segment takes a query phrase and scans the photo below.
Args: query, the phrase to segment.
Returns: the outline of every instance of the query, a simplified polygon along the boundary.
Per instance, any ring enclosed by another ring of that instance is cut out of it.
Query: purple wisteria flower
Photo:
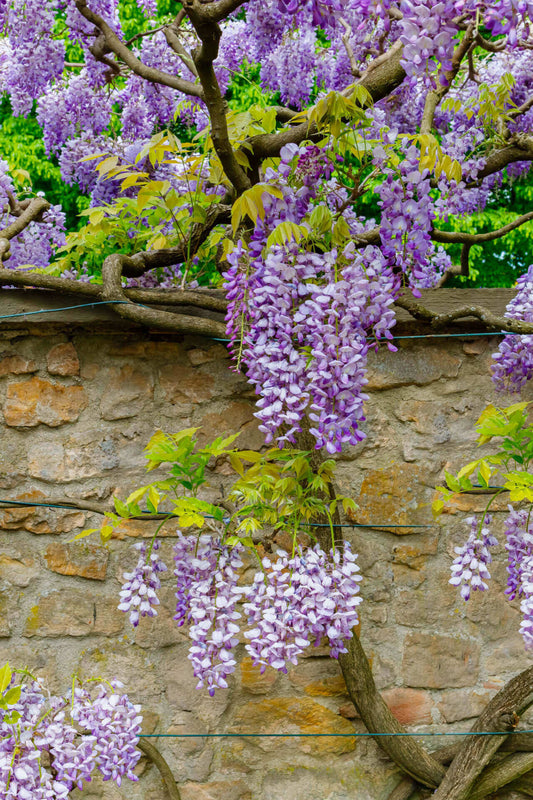
[[[484,520],[484,525],[479,533],[479,521],[475,516],[465,520],[471,526],[471,532],[464,546],[454,548],[457,555],[451,566],[452,576],[448,582],[455,586],[461,586],[461,596],[466,602],[470,597],[471,591],[485,591],[488,587],[486,582],[491,577],[487,566],[493,561],[488,548],[498,545],[497,541],[488,528],[492,519],[487,515]]]
[[[139,560],[134,570],[130,573],[124,573],[123,577],[125,582],[120,593],[121,601],[117,609],[129,614],[130,623],[135,627],[139,624],[140,617],[147,616],[153,617],[157,615],[156,608],[160,602],[157,596],[157,591],[161,585],[159,573],[166,571],[167,567],[161,559],[158,553],[160,546],[159,540],[155,539],[149,549],[146,542],[134,544],[135,549],[139,551]]]

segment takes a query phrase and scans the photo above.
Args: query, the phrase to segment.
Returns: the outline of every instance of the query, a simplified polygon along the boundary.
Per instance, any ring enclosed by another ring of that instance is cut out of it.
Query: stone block
[[[7,389],[7,395],[3,410],[6,424],[11,427],[34,427],[42,423],[50,427],[57,427],[66,423],[77,421],[81,412],[88,406],[88,399],[85,390],[82,386],[66,386],[54,384],[38,377],[34,377],[26,381],[10,383]]]
[[[60,543],[51,543],[44,554],[49,570],[65,575],[72,575],[95,580],[104,580],[106,576],[107,566],[109,558],[109,551],[104,547],[95,543],[83,541],[78,542]]]
[[[102,418],[109,421],[128,418],[135,416],[141,412],[146,402],[150,400],[153,394],[153,379],[148,373],[131,365],[126,365],[122,368],[113,370],[112,375],[103,392],[100,408]]]
[[[159,380],[166,401],[174,405],[182,405],[197,404],[212,399],[216,393],[216,387],[214,378],[207,370],[203,371],[180,362],[174,369],[167,365],[161,369]]]
[[[422,482],[428,475],[419,466],[409,463],[397,463],[383,469],[366,471],[357,500],[359,508],[349,514],[350,518],[360,524],[368,523],[398,535],[411,534],[421,532],[426,533],[428,529],[412,527],[408,524],[426,524],[430,527],[433,523],[429,506],[433,491]],[[394,528],[379,524],[385,522],[406,526]]]
[[[12,600],[7,592],[0,592],[0,638],[9,637],[11,634],[12,626],[12,622],[14,618],[14,613],[12,608],[10,608]]]
[[[229,731],[242,733],[246,731],[258,733],[335,733],[349,734],[353,732],[353,725],[328,708],[309,698],[291,697],[277,697],[243,704],[238,708]],[[338,755],[355,750],[355,738],[351,736],[340,736],[338,737],[313,737],[296,740],[299,750],[312,755]],[[278,739],[278,745],[287,746],[282,740]],[[259,746],[264,746],[262,741]]]
[[[39,598],[38,604],[32,608],[31,612],[25,623],[24,633],[25,637],[50,637],[67,636],[78,637],[96,634],[108,636],[120,633],[124,628],[125,615],[117,609],[118,601],[116,597],[106,598],[92,598],[85,591],[64,589]]]
[[[442,715],[447,723],[450,723],[473,718],[479,716],[487,704],[495,693],[495,690],[491,691],[484,689],[475,690],[471,689],[457,689],[443,692],[440,701],[437,706]]]
[[[278,672],[270,667],[266,668],[262,675],[260,666],[254,666],[250,657],[246,657],[240,662],[241,684],[243,689],[253,694],[267,694],[273,688],[277,681],[279,676]]]
[[[429,384],[442,378],[450,378],[458,375],[461,364],[461,360],[440,348],[433,348],[408,347],[399,349],[395,354],[382,349],[377,354],[370,350],[368,362],[369,366],[367,374],[368,383],[367,390],[373,391],[405,386],[412,384],[419,386]]]
[[[206,348],[194,348],[187,351],[187,356],[192,366],[197,366],[217,360],[222,359],[228,359],[230,356],[228,349],[219,343]]]
[[[198,423],[201,427],[199,434],[201,444],[208,442],[220,435],[241,432],[234,445],[240,449],[247,449],[258,450],[264,446],[264,435],[258,430],[259,422],[253,415],[255,409],[253,404],[245,401],[236,400],[228,403],[222,410],[210,411],[202,414]]]
[[[45,507],[19,506],[0,510],[0,528],[6,530],[26,530],[32,533],[41,534],[48,534],[69,533],[74,529],[83,526],[85,521],[85,513],[74,510],[63,510]],[[37,490],[23,493],[16,495],[14,499],[19,501],[46,502],[45,494]]]
[[[180,786],[180,793],[182,800],[252,800],[252,794],[250,790],[242,780],[229,781],[214,781],[207,783],[186,782]]]
[[[28,359],[13,351],[5,351],[0,353],[0,377],[11,374],[25,374],[35,372],[39,369],[36,363],[33,359]]]
[[[343,695],[347,694],[346,685],[337,661],[329,658],[310,658],[290,670],[289,675],[291,682],[294,686],[302,689],[308,695],[314,697],[323,697]]]
[[[424,634],[414,632],[407,635],[404,645],[403,666],[403,676],[405,685],[409,687],[432,688],[444,688],[472,686],[476,684],[479,674],[479,645],[473,641],[446,636]]]
[[[22,587],[27,587],[33,579],[37,577],[39,573],[39,568],[35,559],[20,555],[14,556],[14,554],[0,553],[0,580],[5,581],[15,586]]]
[[[432,714],[433,703],[430,692],[398,687],[380,692],[383,698],[393,714],[402,725],[411,725],[432,724]],[[355,719],[360,717],[352,703],[346,703],[339,708],[339,714],[348,719]]]
[[[54,375],[67,376],[78,375],[80,370],[80,365],[77,353],[73,344],[69,342],[56,345],[51,349],[47,355],[47,369],[50,374]]]

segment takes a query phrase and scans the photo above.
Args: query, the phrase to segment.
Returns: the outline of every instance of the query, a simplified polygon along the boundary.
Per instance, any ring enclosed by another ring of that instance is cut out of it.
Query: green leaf
[[[127,505],[118,498],[113,497],[115,509],[120,516],[124,518],[129,518],[131,515],[130,510]]]
[[[12,673],[8,662],[0,669],[0,693],[3,693],[9,685],[12,677]]]
[[[21,688],[23,688],[19,685],[13,687],[6,692],[3,696],[3,698],[7,705],[13,705],[19,701],[21,694]]]

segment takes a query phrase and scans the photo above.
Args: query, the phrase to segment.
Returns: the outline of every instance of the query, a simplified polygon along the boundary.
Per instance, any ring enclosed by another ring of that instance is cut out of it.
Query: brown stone
[[[25,530],[38,534],[50,534],[67,533],[84,525],[85,519],[84,513],[76,511],[61,510],[48,507],[19,506],[0,510],[0,528],[7,530]],[[46,498],[43,492],[36,490],[15,495],[14,500],[19,501],[45,502]]]
[[[47,368],[49,373],[53,375],[70,376],[79,374],[80,366],[78,356],[75,348],[72,343],[63,343],[55,346],[50,350],[47,356]]]
[[[0,638],[9,637],[11,633],[13,614],[13,610],[9,608],[9,599],[8,593],[0,592]]]
[[[125,615],[117,609],[117,598],[92,598],[86,591],[63,589],[41,597],[37,605],[33,607],[24,627],[24,636],[50,637],[67,636],[78,637],[93,634],[111,635],[118,634],[123,630]]]
[[[208,372],[180,363],[174,370],[167,366],[160,372],[160,382],[166,401],[172,404],[197,404],[212,399],[216,393],[216,386],[214,378]]]
[[[309,698],[287,697],[277,697],[244,704],[238,709],[230,730],[241,733],[247,731],[258,733],[336,733],[349,734],[353,732],[353,726],[328,708]],[[340,737],[311,737],[298,740],[298,747],[304,752],[315,755],[328,754],[342,754],[355,750],[355,738],[351,736]]]
[[[26,587],[39,573],[39,569],[36,562],[33,558],[18,556],[20,557],[13,557],[4,553],[0,553],[0,580],[4,580],[13,585],[20,587]]]
[[[495,692],[484,689],[478,690],[466,689],[455,689],[442,693],[441,699],[437,706],[442,715],[447,723],[455,722],[476,717],[481,713]]]
[[[104,390],[100,406],[101,417],[108,421],[128,418],[140,414],[145,404],[153,395],[153,380],[146,372],[129,365],[127,365],[119,369],[115,369],[110,380]]]
[[[412,347],[400,348],[396,353],[391,353],[383,349],[377,355],[371,350],[369,354],[369,368],[367,374],[368,383],[367,389],[371,391],[387,389],[413,384],[420,386],[428,384],[445,377],[457,377],[462,361],[441,349],[434,348],[431,353],[418,347]]]
[[[235,781],[216,781],[205,783],[188,782],[180,785],[180,793],[182,800],[251,800],[252,794],[250,790],[242,780]]]
[[[254,416],[255,406],[249,402],[239,400],[232,401],[220,412],[208,412],[201,417],[200,443],[209,442],[217,436],[240,432],[240,436],[233,445],[240,449],[246,449],[259,450],[264,444],[264,436],[258,429],[259,422]]]
[[[382,691],[381,695],[396,718],[403,725],[410,725],[431,724],[433,720],[431,712],[433,705],[431,696],[428,692],[399,687]],[[348,719],[356,719],[360,716],[352,703],[346,703],[339,708],[339,714]]]
[[[270,667],[266,668],[265,672],[261,675],[261,667],[253,665],[250,657],[246,657],[240,662],[241,682],[242,688],[253,694],[267,694],[277,681],[278,677],[278,673]]]
[[[408,523],[433,525],[429,508],[432,492],[421,480],[427,475],[419,466],[408,463],[399,463],[380,470],[369,470],[365,475],[357,502],[359,508],[348,515],[359,524],[372,524],[374,528],[384,521],[407,527],[389,528],[385,525],[379,525],[381,529],[400,535],[424,532],[423,528],[410,527]]]
[[[33,359],[27,359],[13,351],[5,351],[0,354],[0,377],[10,374],[22,374],[31,373],[37,371],[38,367],[36,363]]]
[[[220,344],[215,344],[205,349],[195,348],[187,351],[187,356],[190,362],[193,366],[198,366],[205,363],[220,359],[229,359],[229,352],[226,347],[225,347]]]
[[[404,645],[403,668],[404,683],[410,687],[433,688],[462,687],[476,685],[479,673],[479,646],[472,641],[453,637],[418,633],[408,633]]]
[[[306,694],[313,697],[327,697],[347,694],[346,685],[337,661],[333,659],[322,659],[310,658],[290,670],[289,676],[292,684],[303,689]]]
[[[6,424],[13,427],[34,427],[42,423],[50,427],[57,427],[65,423],[76,421],[81,413],[88,405],[88,400],[85,390],[82,386],[64,386],[51,383],[38,377],[34,377],[26,381],[8,384],[7,395],[3,410]]]
[[[67,543],[51,543],[48,547],[45,554],[48,568],[54,572],[66,575],[74,575],[85,578],[104,581],[106,574],[109,552],[106,548],[92,542],[80,541]]]

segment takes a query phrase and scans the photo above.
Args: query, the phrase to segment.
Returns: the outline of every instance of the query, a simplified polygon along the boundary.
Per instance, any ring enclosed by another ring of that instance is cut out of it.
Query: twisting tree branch
[[[50,208],[50,203],[40,196],[32,199],[24,209],[16,215],[16,219],[0,232],[0,240],[10,240],[23,231],[32,221],[41,219],[43,213]]]
[[[151,743],[145,739],[140,739],[137,746],[146,757],[156,766],[159,771],[168,794],[170,800],[181,800],[181,796],[177,784],[170,768],[167,762],[158,749]]]
[[[186,80],[146,65],[126,46],[103,18],[88,7],[86,0],[75,0],[78,11],[102,33],[107,47],[136,74],[145,79],[154,83],[164,85],[194,97],[203,98],[202,88],[191,81]]]
[[[490,329],[510,333],[525,335],[533,334],[533,323],[529,323],[503,316],[496,315],[488,309],[477,306],[464,306],[444,314],[437,314],[416,301],[410,296],[404,294],[395,300],[395,305],[405,310],[416,319],[429,324],[435,329],[441,328],[456,320],[469,317],[477,318]]]

